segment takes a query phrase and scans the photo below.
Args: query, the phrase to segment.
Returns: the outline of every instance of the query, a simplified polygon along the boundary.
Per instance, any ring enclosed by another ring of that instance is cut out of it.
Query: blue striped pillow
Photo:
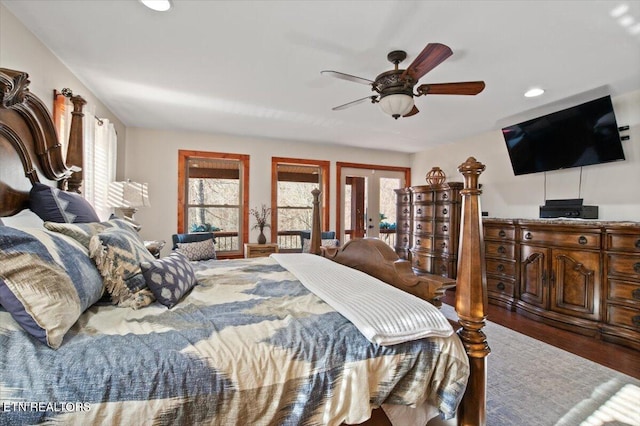
[[[104,289],[101,276],[88,255],[87,250],[74,240],[66,236],[38,228],[16,228],[4,226],[0,228],[0,303],[25,330],[38,340],[55,349],[61,345],[65,335],[84,311],[100,298]]]

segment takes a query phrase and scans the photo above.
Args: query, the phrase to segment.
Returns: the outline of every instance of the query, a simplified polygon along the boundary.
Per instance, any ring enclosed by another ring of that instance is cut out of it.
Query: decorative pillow
[[[39,183],[35,183],[30,192],[29,206],[42,220],[61,223],[76,223],[99,222],[100,220],[92,206],[83,197],[78,194],[67,192]]]
[[[183,254],[191,261],[198,261],[203,260],[216,259],[216,254],[213,239],[208,239],[203,241],[187,243],[177,243],[177,251]]]
[[[43,229],[31,228],[16,228],[5,226],[0,228],[0,303],[25,330],[38,340],[55,349],[60,346],[66,333],[73,325],[84,311],[100,298],[104,289],[101,276],[89,257],[86,249],[69,237]]]
[[[123,219],[113,218],[107,221],[103,222],[82,223],[72,224],[49,222],[44,222],[44,226],[46,229],[64,234],[76,240],[88,249],[90,243],[91,237],[100,233],[109,228],[116,228],[135,231],[134,230],[133,226]]]
[[[107,292],[111,295],[112,302],[121,307],[130,307],[137,309],[148,305],[154,301],[153,295],[146,285],[140,266],[141,262],[151,262],[155,260],[152,254],[145,248],[144,241],[131,229],[109,228],[91,238],[89,248],[89,255],[94,261],[103,278]]]
[[[322,239],[321,242],[321,246],[324,247],[330,248],[334,248],[339,246],[339,240],[335,239]],[[305,253],[310,253],[310,239],[303,239],[303,243],[302,252]]]
[[[140,266],[147,285],[160,303],[170,308],[176,305],[181,298],[196,284],[196,279],[194,270],[187,257],[179,252],[173,252],[168,256],[161,259],[150,262],[141,262]]]

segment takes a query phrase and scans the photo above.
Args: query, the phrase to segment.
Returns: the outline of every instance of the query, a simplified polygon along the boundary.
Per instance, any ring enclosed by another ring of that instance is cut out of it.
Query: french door
[[[337,163],[338,192],[337,230],[341,243],[355,238],[372,237],[381,238],[391,246],[395,246],[396,202],[396,195],[394,190],[410,185],[410,168],[345,163]]]

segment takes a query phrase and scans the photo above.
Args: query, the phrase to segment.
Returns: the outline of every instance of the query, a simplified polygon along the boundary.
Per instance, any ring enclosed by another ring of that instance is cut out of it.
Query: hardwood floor
[[[487,320],[501,325],[526,335],[600,364],[633,377],[640,379],[640,351],[616,344],[603,341],[593,337],[584,336],[547,325],[530,319],[501,307],[489,304]],[[455,305],[455,290],[448,290],[442,301],[450,305]]]

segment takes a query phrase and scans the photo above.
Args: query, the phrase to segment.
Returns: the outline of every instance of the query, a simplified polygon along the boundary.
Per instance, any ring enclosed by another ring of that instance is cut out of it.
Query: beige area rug
[[[494,323],[488,322],[484,330],[492,352],[488,357],[487,424],[491,426],[596,426],[601,425],[614,426],[623,425],[640,426],[640,380],[636,379]],[[442,310],[449,319],[457,319],[454,309],[444,304]]]

